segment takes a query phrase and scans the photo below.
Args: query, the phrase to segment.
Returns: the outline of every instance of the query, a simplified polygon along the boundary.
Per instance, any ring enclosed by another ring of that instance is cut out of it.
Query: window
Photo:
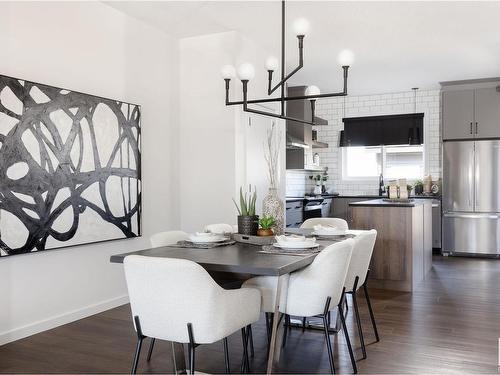
[[[398,146],[349,147],[343,148],[343,153],[342,157],[343,163],[343,179],[372,179],[377,177],[382,173],[384,178],[391,179],[403,178],[412,179],[422,178],[424,174],[424,151],[423,146],[419,146],[400,145]]]

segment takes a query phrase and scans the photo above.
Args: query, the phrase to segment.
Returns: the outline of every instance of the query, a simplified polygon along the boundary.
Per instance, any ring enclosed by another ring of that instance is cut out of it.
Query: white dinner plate
[[[342,236],[346,235],[346,231],[341,231],[317,230],[313,230],[315,231],[311,232],[312,235],[327,236]]]
[[[319,246],[319,244],[309,241],[308,241],[300,243],[299,242],[283,243],[274,243],[273,246],[284,249],[304,249],[315,248]]]
[[[205,236],[200,237],[194,236],[190,236],[189,238],[191,242],[196,243],[202,244],[203,243],[212,243],[221,242],[226,240],[226,238],[222,236],[204,237]]]

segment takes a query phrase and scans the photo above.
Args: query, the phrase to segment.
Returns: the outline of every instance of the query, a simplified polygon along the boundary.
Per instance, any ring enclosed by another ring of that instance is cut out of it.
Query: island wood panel
[[[432,267],[433,251],[432,253],[433,245],[433,225],[440,225],[440,223],[433,223],[432,201],[430,204],[424,204],[423,209],[424,213],[423,217],[424,237],[424,243],[423,247],[424,255],[424,280]]]
[[[407,236],[411,231],[412,222],[411,211],[413,210],[403,207],[360,207],[352,206],[351,208],[352,222],[352,229],[376,229],[378,233],[370,266],[370,278],[380,280],[387,280],[402,281],[406,280],[408,276],[407,263],[412,261],[411,256],[411,236]]]
[[[424,227],[423,223],[424,219],[424,206],[422,205],[411,209],[412,219],[412,229],[410,233],[411,237],[412,256],[411,280],[413,285],[422,280],[424,276],[424,248],[423,250],[424,242]]]
[[[370,266],[370,282],[372,286],[387,289],[406,291],[413,291],[417,284],[424,280],[427,273],[432,266],[432,207],[431,202],[421,202],[413,206],[375,205],[354,205],[350,207],[352,217],[350,222],[352,229],[376,229],[378,234]]]

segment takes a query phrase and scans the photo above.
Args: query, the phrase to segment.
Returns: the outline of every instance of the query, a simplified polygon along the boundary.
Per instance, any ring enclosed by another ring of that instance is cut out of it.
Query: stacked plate
[[[346,230],[344,229],[339,229],[341,228],[325,225],[323,225],[319,224],[321,225],[316,225],[312,228],[314,229],[312,233],[313,235],[326,236],[341,236],[346,234]]]
[[[316,238],[307,238],[304,236],[291,235],[289,236],[282,235],[275,237],[277,242],[272,245],[279,248],[288,249],[305,249],[314,248],[320,246],[316,242]]]
[[[207,243],[213,243],[225,241],[227,239],[223,234],[219,234],[206,232],[196,232],[196,233],[189,235],[189,240],[194,243],[202,244]]]

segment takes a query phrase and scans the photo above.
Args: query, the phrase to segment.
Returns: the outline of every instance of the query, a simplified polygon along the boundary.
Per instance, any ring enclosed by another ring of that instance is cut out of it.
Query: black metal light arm
[[[273,70],[268,70],[268,95],[270,95],[279,88],[286,83],[287,80],[289,79],[300,70],[303,66],[303,43],[304,35],[299,35],[297,36],[299,43],[299,62],[298,66],[283,79],[272,88],[271,89],[272,83]],[[281,63],[284,64],[284,62]]]
[[[289,120],[298,122],[311,125],[315,125],[314,121],[309,122],[303,119],[294,118],[276,114],[271,112],[267,112],[248,108],[248,103],[250,103],[247,99],[247,92],[248,80],[242,80],[243,90],[243,103],[242,101],[244,111],[247,112],[273,117],[281,119]],[[281,98],[277,98],[279,102]]]
[[[285,96],[284,98],[278,97],[274,98],[256,99],[246,101],[247,104],[255,104],[275,102],[285,101],[296,100],[300,100],[326,98],[332,97],[347,96],[347,86],[348,72],[349,66],[343,66],[343,91],[334,93],[328,93],[316,95],[312,95],[306,96],[307,95],[299,96],[295,96],[291,97]],[[229,101],[229,79],[225,79],[226,83],[226,105],[243,105],[245,101]]]

